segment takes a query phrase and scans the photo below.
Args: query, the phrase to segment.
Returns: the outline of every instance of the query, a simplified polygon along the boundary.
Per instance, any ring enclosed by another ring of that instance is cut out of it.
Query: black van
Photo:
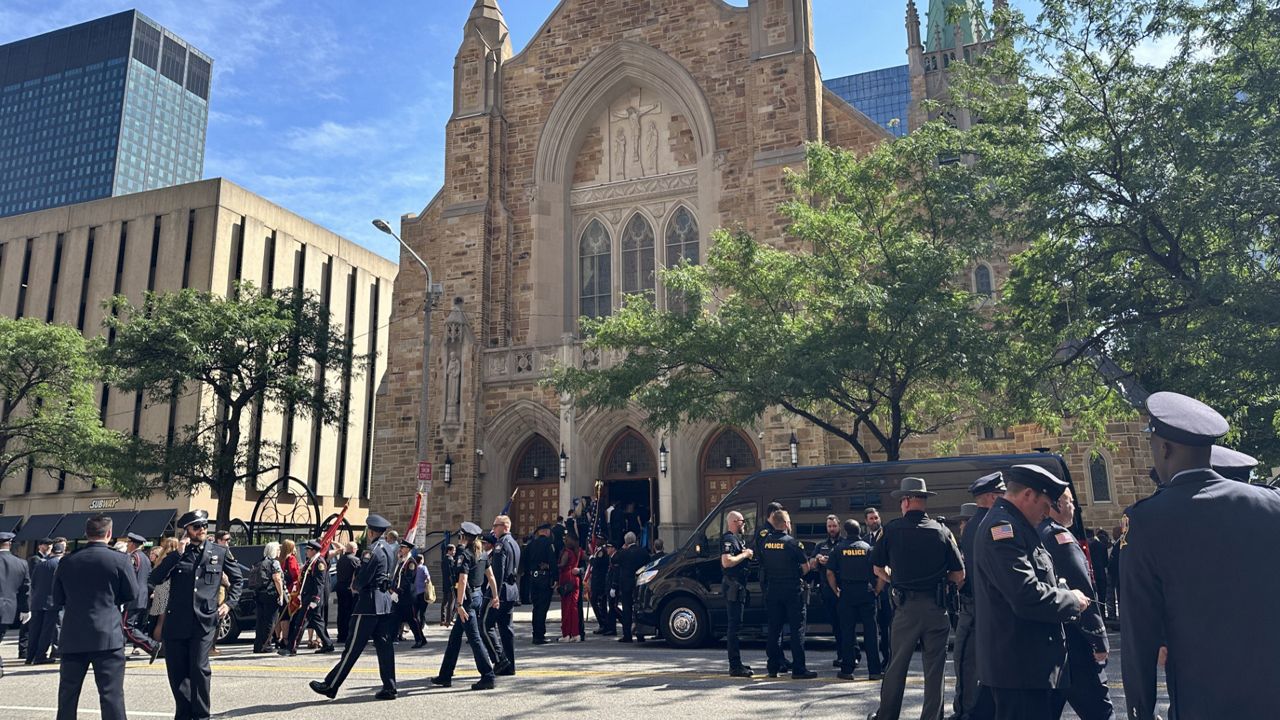
[[[890,494],[905,476],[924,477],[930,490],[939,494],[929,500],[929,514],[933,516],[957,516],[963,503],[972,501],[966,489],[976,477],[1017,464],[1037,464],[1072,484],[1070,474],[1061,456],[1036,452],[1032,454],[954,457],[924,460],[790,468],[761,471],[742,480],[703,521],[682,548],[647,565],[638,574],[636,611],[638,628],[645,634],[661,636],[676,647],[701,647],[724,633],[727,621],[722,590],[719,540],[730,510],[745,516],[747,541],[761,524],[766,504],[778,500],[789,510],[795,535],[807,544],[825,539],[826,516],[833,514],[843,520],[851,517],[863,523],[866,508],[876,507],[885,524],[900,515]],[[766,622],[759,582],[759,562],[754,560],[748,565],[748,602],[744,618],[744,633],[762,633]],[[831,621],[815,592],[808,608],[808,635],[831,634]],[[1080,536],[1082,523],[1078,514],[1073,529]]]

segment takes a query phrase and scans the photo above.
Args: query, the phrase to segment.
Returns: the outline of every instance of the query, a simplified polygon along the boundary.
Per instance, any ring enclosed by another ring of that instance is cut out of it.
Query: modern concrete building
[[[117,195],[197,181],[202,177],[212,66],[211,59],[137,11],[131,10],[0,46],[0,217]]]
[[[291,286],[315,290],[360,354],[377,355],[369,371],[359,376],[330,370],[329,381],[350,390],[345,427],[318,427],[308,418],[258,412],[251,421],[250,436],[294,443],[295,448],[279,473],[238,491],[231,517],[248,522],[260,501],[259,520],[303,526],[323,520],[350,500],[348,519],[355,527],[364,524],[371,470],[375,397],[386,366],[394,263],[225,180],[215,179],[89,202],[0,219],[0,312],[9,317],[32,317],[73,326],[89,336],[102,335],[103,300],[120,293],[139,303],[145,291],[175,291],[186,287],[226,294],[239,279],[264,288]],[[215,509],[209,493],[174,499],[158,496],[144,502],[121,501],[109,491],[70,477],[31,472],[7,478],[0,485],[0,526],[26,516],[19,540],[51,532],[49,525],[64,514],[106,509],[115,511]],[[156,438],[192,422],[212,402],[207,392],[184,396],[175,406],[149,406],[138,395],[99,388],[102,415],[110,428]],[[292,476],[291,492],[263,498],[261,490],[282,476]],[[83,530],[83,519],[62,521],[77,534]]]

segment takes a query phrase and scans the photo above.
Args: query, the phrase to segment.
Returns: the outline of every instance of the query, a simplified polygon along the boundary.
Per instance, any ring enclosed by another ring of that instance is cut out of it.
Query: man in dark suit
[[[625,546],[612,558],[616,569],[616,585],[614,591],[620,603],[622,634],[618,642],[627,643],[633,642],[634,603],[636,587],[636,572],[650,561],[648,552],[637,543],[637,535],[633,532],[627,532],[624,536]]]
[[[207,538],[208,514],[202,510],[193,510],[180,517],[177,525],[185,531],[186,547],[165,557],[150,575],[149,584],[153,588],[166,580],[170,581],[169,600],[162,635],[168,679],[175,702],[175,720],[202,720],[210,717],[210,668],[208,659],[214,643],[218,620],[228,614],[238,602],[242,588],[243,573],[236,562],[227,562],[228,549]],[[219,604],[217,599],[224,572],[229,582],[224,602]]]
[[[0,534],[0,643],[2,643],[6,630],[19,618],[24,624],[29,620],[29,611],[28,599],[30,587],[29,567],[26,563],[12,554],[11,547],[14,533],[4,532]],[[0,654],[0,678],[4,673],[3,656]]]
[[[336,568],[335,588],[337,595],[337,642],[344,644],[348,642],[350,621],[355,599],[355,594],[351,589],[353,581],[360,567],[360,558],[355,544],[349,542],[344,545],[343,553],[337,561]]]
[[[61,658],[57,713],[57,720],[75,720],[83,682],[88,669],[92,664],[99,696],[101,716],[105,720],[124,720],[126,716],[123,685],[125,668],[124,638],[120,606],[130,604],[138,594],[134,572],[128,557],[111,549],[107,544],[112,535],[112,519],[98,514],[87,521],[85,531],[88,545],[60,562],[54,577],[52,596],[53,604],[64,611],[62,634],[59,643]]]
[[[148,606],[149,594],[146,590],[152,566],[150,559],[144,549],[146,538],[136,533],[129,533],[127,537],[128,547],[127,554],[135,573],[135,583],[140,591],[138,596],[130,606],[126,608],[126,618],[128,625],[136,630],[141,634],[146,634],[144,629],[148,622]]]
[[[36,566],[49,556],[54,540],[45,536],[37,542],[36,552],[27,558],[28,578],[32,577]],[[29,643],[30,623],[24,623],[19,627],[18,644],[18,658],[26,659]]]
[[[50,649],[58,635],[58,609],[54,604],[52,595],[55,573],[65,553],[65,542],[54,542],[50,556],[35,564],[31,579],[30,607],[31,613],[28,646],[25,663],[30,665],[55,663],[55,659],[49,656]]]

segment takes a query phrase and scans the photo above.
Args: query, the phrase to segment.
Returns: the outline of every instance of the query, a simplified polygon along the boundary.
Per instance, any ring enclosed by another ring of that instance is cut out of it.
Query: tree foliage
[[[126,391],[143,391],[152,404],[172,402],[190,393],[206,393],[197,421],[179,429],[171,439],[133,437],[119,459],[124,470],[111,480],[125,497],[144,497],[160,490],[172,497],[208,485],[218,501],[217,526],[226,528],[235,486],[281,470],[281,456],[293,449],[273,438],[252,437],[253,416],[265,412],[281,412],[331,425],[342,423],[340,369],[351,365],[353,373],[363,372],[369,358],[353,354],[340,327],[334,324],[329,312],[311,292],[286,289],[264,292],[244,283],[230,298],[189,289],[169,294],[148,294],[139,308],[120,295],[108,302],[107,326],[114,331],[114,341],[100,352],[113,386]],[[327,368],[323,382],[317,368]]]
[[[0,318],[0,482],[29,467],[90,477],[102,475],[109,469],[101,462],[117,444],[120,438],[102,426],[94,391],[99,369],[90,352],[91,344],[75,329],[31,319]]]

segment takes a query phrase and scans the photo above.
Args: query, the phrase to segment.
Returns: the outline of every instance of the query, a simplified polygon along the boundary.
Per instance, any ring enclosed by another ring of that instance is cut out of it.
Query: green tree
[[[115,339],[101,351],[102,362],[115,389],[146,392],[151,403],[169,403],[189,393],[207,393],[197,421],[177,431],[172,439],[133,438],[119,458],[122,469],[111,481],[125,497],[144,497],[159,491],[173,497],[207,484],[217,499],[217,526],[227,528],[234,489],[240,484],[280,469],[280,457],[293,449],[273,440],[251,436],[252,419],[256,412],[282,412],[332,425],[342,422],[340,384],[333,381],[339,372],[318,373],[318,367],[334,370],[350,366],[353,373],[364,372],[368,357],[354,355],[327,309],[309,292],[290,289],[262,292],[245,283],[230,298],[189,289],[169,294],[148,294],[139,308],[120,295],[108,302],[107,324]]]
[[[796,198],[781,209],[791,223],[777,248],[740,231],[718,231],[705,265],[684,265],[662,273],[666,286],[689,300],[678,311],[657,311],[648,296],[629,296],[620,311],[602,320],[582,320],[588,346],[626,354],[618,364],[604,369],[558,368],[551,383],[586,407],[640,406],[654,426],[672,427],[698,420],[745,424],[778,406],[845,440],[864,462],[876,452],[897,460],[906,439],[977,419],[996,403],[981,402],[999,389],[998,357],[1002,330],[988,321],[987,298],[970,293],[968,278],[975,259],[992,253],[994,229],[1014,226],[1022,219],[999,211],[1004,190],[997,174],[983,168],[985,151],[1009,131],[993,127],[964,135],[941,120],[862,156],[820,145],[809,147],[806,172],[789,177]],[[971,162],[938,163],[939,158],[969,158]]]
[[[107,469],[100,461],[117,444],[119,437],[103,427],[94,395],[94,384],[99,376],[99,368],[91,353],[91,345],[76,329],[32,319],[0,318],[0,433],[0,482],[12,475],[29,467],[90,477],[101,475]]]

